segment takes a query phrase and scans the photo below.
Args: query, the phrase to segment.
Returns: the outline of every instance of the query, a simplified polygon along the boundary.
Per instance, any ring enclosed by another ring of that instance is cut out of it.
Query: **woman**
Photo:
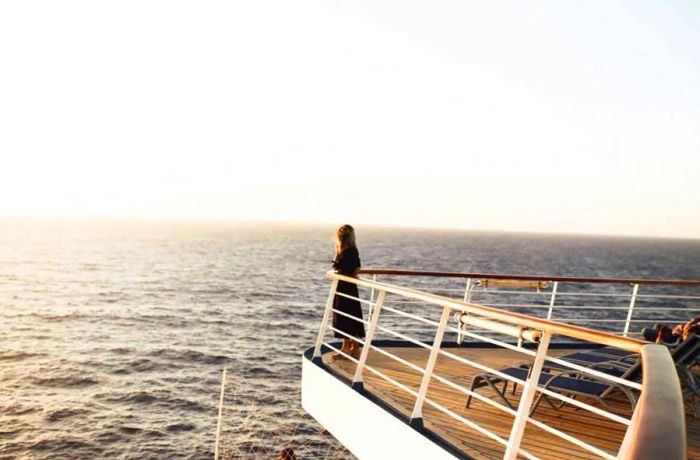
[[[358,251],[355,241],[355,235],[353,227],[346,224],[337,229],[335,237],[335,257],[333,263],[333,267],[337,273],[353,277],[357,276],[361,265]],[[334,299],[334,309],[362,320],[362,309],[359,301],[354,299],[359,298],[358,288],[356,284],[343,281],[338,281],[337,292],[354,298],[336,295]],[[333,317],[333,327],[338,330],[356,338],[363,339],[365,336],[364,323],[334,312]],[[343,339],[341,351],[355,357],[359,357],[360,349],[358,342],[336,332],[334,337]]]

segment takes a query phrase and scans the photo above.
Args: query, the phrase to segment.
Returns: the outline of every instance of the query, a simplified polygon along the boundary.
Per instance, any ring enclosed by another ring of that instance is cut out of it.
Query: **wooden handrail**
[[[665,346],[653,344],[647,344],[641,348],[642,365],[644,370],[642,392],[618,456],[621,460],[654,460],[658,459],[683,460],[687,459],[685,416],[680,384],[673,360]]]
[[[569,337],[639,353],[642,346],[649,343],[640,340],[622,337],[583,327],[565,324],[521,314],[467,302],[399,286],[360,278],[349,277],[330,271],[325,275],[328,279],[348,282],[361,286],[400,295],[406,298],[423,301],[433,304],[506,322]]]
[[[360,274],[375,275],[416,276],[458,278],[470,278],[493,279],[543,281],[550,281],[584,283],[615,284],[665,285],[686,286],[700,286],[700,280],[677,280],[622,278],[599,278],[577,277],[569,277],[542,275],[495,274],[491,273],[468,273],[433,271],[397,270],[393,269],[361,269]]]

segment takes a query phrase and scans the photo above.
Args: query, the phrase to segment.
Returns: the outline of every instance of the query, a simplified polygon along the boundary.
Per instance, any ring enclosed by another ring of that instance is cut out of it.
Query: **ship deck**
[[[592,445],[616,455],[625,434],[626,426],[586,411],[578,410],[569,405],[557,410],[543,402],[534,414],[534,418]],[[423,418],[426,429],[438,436],[468,457],[479,459],[503,459],[504,447],[426,403],[423,410]],[[513,417],[505,412],[496,410],[483,402],[473,399],[470,408],[465,409],[466,395],[444,384],[433,379],[428,392],[429,399],[507,439],[513,422]],[[523,449],[539,458],[564,459],[578,459],[601,458],[573,444],[528,424],[522,444]],[[416,398],[370,372],[364,372],[364,389],[406,418],[410,416]],[[522,364],[527,361],[521,353],[505,349],[459,347],[449,350],[454,353],[496,369]],[[373,350],[369,354],[367,364],[412,389],[418,391],[422,375],[411,368]],[[473,376],[482,372],[477,369],[462,365],[441,356],[436,363],[435,373],[465,387],[469,388]],[[688,458],[700,458],[700,418],[695,419],[688,408],[686,414],[688,449]],[[416,347],[394,347],[386,350],[421,367],[425,367],[429,350]],[[344,378],[351,379],[354,372],[355,364],[343,358],[332,360],[329,354],[324,354],[323,361],[328,367]],[[620,413],[630,417],[629,402],[621,398],[612,402],[621,409]],[[476,390],[482,395],[501,403],[495,392],[487,387]],[[512,405],[517,407],[521,392],[514,395],[509,389],[508,398]],[[570,349],[551,349],[550,357],[570,353]]]

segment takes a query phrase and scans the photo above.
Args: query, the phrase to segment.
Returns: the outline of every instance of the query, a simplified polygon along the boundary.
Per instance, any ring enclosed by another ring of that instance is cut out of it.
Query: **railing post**
[[[371,346],[372,339],[377,326],[382,306],[386,292],[381,289],[378,294],[373,315],[372,315],[368,329],[365,338],[365,342],[361,352],[352,383],[352,388],[358,390],[363,390],[363,371]]]
[[[466,302],[470,302],[471,298],[471,278],[467,278],[467,284],[466,282],[465,292],[463,300]]]
[[[437,360],[446,327],[451,311],[450,307],[444,307],[442,313],[425,369],[416,401],[410,419],[410,425],[416,428],[423,428],[423,423],[422,408],[425,400],[435,364]]]
[[[556,295],[558,287],[558,283],[556,280],[553,285],[553,286],[549,307],[547,317],[547,319],[551,319],[553,314],[553,309],[555,302]]]
[[[471,302],[471,278],[467,278],[465,290],[464,299],[463,297],[464,302]],[[457,345],[461,345],[463,341],[463,335],[461,331],[465,327],[461,322],[458,324]]]
[[[546,357],[551,337],[550,331],[543,331],[532,368],[524,387],[519,404],[516,416],[513,424],[508,443],[503,459],[506,460],[516,460],[524,433],[532,404],[539,381],[544,362]]]
[[[375,303],[375,289],[376,288],[372,287],[370,293],[370,302],[368,308],[368,318],[372,318],[373,307],[373,303]],[[376,274],[372,276],[372,282],[376,282],[377,275]]]
[[[215,441],[215,445],[214,460],[219,460],[220,440],[221,430],[222,426],[223,412],[224,400],[225,388],[226,372],[226,368],[223,368],[222,373],[222,380],[221,385],[219,407],[217,423],[217,428]]]
[[[634,284],[631,298],[630,302],[627,316],[623,333],[623,336],[627,338],[629,331],[632,318],[639,286],[638,284]]]
[[[320,364],[322,362],[321,357],[321,351],[323,340],[327,327],[328,322],[332,316],[331,314],[338,283],[338,279],[333,279],[331,286],[319,332],[315,347],[312,361]]]

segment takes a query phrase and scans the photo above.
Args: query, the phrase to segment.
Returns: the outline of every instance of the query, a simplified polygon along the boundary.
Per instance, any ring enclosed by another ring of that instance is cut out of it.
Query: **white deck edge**
[[[405,460],[412,459],[453,460],[458,458],[355,390],[303,356],[302,361],[302,407],[351,452],[361,460],[383,460],[394,458]]]

